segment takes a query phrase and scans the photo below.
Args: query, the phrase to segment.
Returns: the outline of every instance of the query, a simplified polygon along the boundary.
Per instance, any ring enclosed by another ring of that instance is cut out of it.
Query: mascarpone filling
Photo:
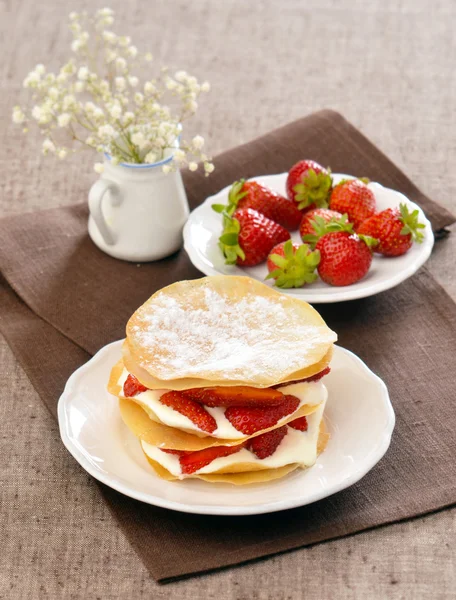
[[[160,403],[160,397],[169,390],[162,390],[149,390],[136,394],[132,399],[143,407],[146,412],[152,412],[163,423],[171,427],[183,430],[191,433],[224,439],[238,439],[244,437],[244,434],[236,429],[225,416],[225,407],[204,407],[215,419],[218,428],[211,434],[204,432],[199,428],[187,417],[172,408]],[[327,397],[327,389],[321,381],[306,383],[304,382],[286,385],[277,389],[283,393],[292,395],[298,398],[300,402],[296,412],[304,405],[317,405],[325,401]],[[128,372],[125,367],[117,383],[123,390],[123,386],[128,376]],[[287,415],[278,421],[278,425],[289,419],[290,415]]]
[[[316,463],[317,455],[317,446],[320,426],[326,402],[326,396],[316,411],[307,417],[308,427],[307,431],[299,431],[289,427],[285,436],[274,453],[265,459],[259,459],[256,455],[245,448],[234,454],[224,457],[217,458],[207,465],[194,473],[196,474],[210,474],[227,467],[232,467],[240,463],[260,464],[265,468],[273,469],[296,463],[304,467],[309,467]],[[157,447],[141,441],[142,447],[147,456],[158,463],[176,477],[183,479],[189,476],[183,475],[178,456],[163,452]]]

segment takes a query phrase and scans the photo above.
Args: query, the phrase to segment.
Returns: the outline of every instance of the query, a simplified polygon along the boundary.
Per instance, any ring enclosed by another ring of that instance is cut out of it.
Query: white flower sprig
[[[71,47],[74,55],[57,73],[48,72],[43,64],[39,64],[25,78],[23,85],[32,91],[33,105],[27,109],[15,105],[12,116],[13,123],[21,124],[25,133],[30,123],[36,123],[45,137],[42,146],[42,153],[54,155],[61,159],[77,151],[73,142],[110,155],[113,163],[154,163],[173,155],[173,163],[162,166],[164,173],[184,165],[194,172],[202,162],[206,176],[215,169],[210,159],[203,151],[205,143],[203,136],[197,135],[190,140],[182,139],[182,123],[197,112],[199,95],[210,90],[209,82],[201,83],[193,76],[181,70],[171,74],[167,67],[162,67],[157,77],[141,81],[139,76],[141,68],[150,64],[153,59],[151,53],[141,54],[128,36],[119,36],[111,30],[114,20],[114,12],[106,7],[89,16],[86,12],[70,14],[70,29],[73,35]],[[103,163],[95,163],[95,171],[102,172]]]

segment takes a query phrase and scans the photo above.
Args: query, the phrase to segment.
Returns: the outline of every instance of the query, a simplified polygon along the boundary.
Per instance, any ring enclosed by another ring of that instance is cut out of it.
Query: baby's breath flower
[[[19,124],[23,123],[25,120],[25,115],[21,108],[19,106],[15,106],[13,110],[13,112],[12,119],[14,123]]]
[[[194,137],[192,141],[192,144],[195,149],[200,150],[203,148],[204,144],[204,139],[202,136],[198,135]]]
[[[131,142],[136,146],[141,149],[147,142],[142,132],[135,132],[131,137]]]
[[[119,119],[122,113],[122,109],[120,105],[120,104],[117,103],[113,105],[112,106],[109,111],[111,116],[115,119]]]
[[[134,100],[137,105],[141,107],[144,102],[144,97],[142,93],[138,92],[136,92],[134,96]]]
[[[126,60],[122,57],[117,57],[115,61],[116,67],[119,71],[123,72],[126,70],[127,64]]]
[[[150,53],[141,54],[128,36],[119,36],[112,31],[113,11],[107,8],[98,10],[90,17],[86,11],[70,13],[71,48],[75,54],[55,73],[46,73],[45,65],[39,64],[24,78],[23,86],[32,90],[34,102],[26,111],[17,105],[12,111],[12,121],[20,125],[34,120],[44,135],[43,154],[53,154],[62,159],[74,151],[70,148],[56,143],[53,137],[55,128],[71,128],[73,142],[84,144],[100,153],[110,152],[112,166],[122,162],[143,162],[151,164],[169,155],[169,150],[173,149],[173,163],[162,166],[164,174],[188,164],[190,170],[198,170],[198,163],[202,163],[206,175],[214,169],[207,155],[203,153],[204,139],[198,135],[189,140],[181,140],[182,130],[181,122],[197,111],[199,94],[210,89],[208,82],[200,84],[195,77],[183,70],[172,71],[165,66],[160,68],[156,78],[148,73],[148,79],[141,82],[139,78],[137,56],[149,63],[153,58]],[[97,163],[96,172],[102,172],[103,164]],[[58,138],[64,137],[61,131]]]
[[[79,68],[77,76],[79,80],[83,81],[87,81],[89,77],[89,70],[87,66],[83,66]]]
[[[115,85],[117,90],[121,92],[125,90],[126,88],[126,81],[124,77],[120,76],[119,76],[115,78]]]
[[[184,161],[186,156],[185,152],[181,149],[176,149],[174,152],[174,158],[176,161],[177,162],[182,162]]]
[[[201,84],[201,88],[200,88],[202,92],[209,92],[210,90],[210,86],[209,82],[206,81]]]
[[[47,138],[43,141],[42,146],[42,151],[45,155],[49,153],[50,152],[55,152],[55,146],[53,142],[48,138]]]
[[[146,164],[152,164],[157,161],[157,157],[156,153],[151,151],[152,152],[147,153],[144,159]]]
[[[116,60],[117,56],[117,52],[114,51],[110,49],[107,49],[105,52],[105,58],[107,63],[109,64]]]
[[[48,89],[48,96],[53,100],[57,100],[59,96],[59,89],[53,86]]]
[[[109,123],[98,128],[98,136],[103,139],[109,138],[114,136],[115,134],[115,130]]]
[[[77,53],[83,46],[83,44],[78,38],[71,43],[71,48],[73,52]]]
[[[61,113],[63,114],[59,115],[57,120],[58,122],[59,127],[65,127],[70,123],[71,119],[71,115],[67,113]]]
[[[117,39],[117,37],[113,32],[109,31],[103,31],[102,36],[104,41],[108,43],[115,43]]]
[[[94,164],[94,170],[95,172],[100,174],[103,173],[104,169],[104,164],[99,162],[98,162]]]
[[[122,36],[120,37],[119,38],[119,45],[123,47],[127,47],[130,43],[131,42],[131,38],[128,36]]]
[[[167,174],[171,172],[172,168],[170,165],[166,164],[162,166],[162,169],[163,173]]]
[[[147,95],[153,94],[154,93],[156,89],[155,85],[152,82],[148,81],[144,84],[144,93]]]
[[[36,105],[33,108],[31,113],[33,118],[38,121],[40,119],[41,115],[41,110],[40,106]]]

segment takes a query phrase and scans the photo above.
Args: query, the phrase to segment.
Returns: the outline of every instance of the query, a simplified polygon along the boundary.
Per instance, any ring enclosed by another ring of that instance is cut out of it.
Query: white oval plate
[[[281,290],[285,293],[296,296],[310,303],[330,303],[355,299],[370,296],[394,287],[415,273],[429,258],[434,242],[434,238],[431,225],[421,209],[401,193],[376,183],[369,183],[369,188],[374,192],[378,211],[388,208],[398,207],[400,203],[405,203],[412,209],[419,209],[420,221],[425,224],[423,244],[415,244],[404,256],[389,258],[375,255],[369,272],[361,281],[346,287],[334,287],[326,284],[319,279],[315,282],[302,288]],[[184,228],[184,247],[195,267],[207,275],[246,275],[263,282],[267,274],[267,269],[264,263],[255,267],[243,268],[233,265],[226,265],[218,244],[218,239],[221,234],[222,217],[211,209],[211,205],[215,203],[227,204],[229,186],[209,198],[192,212]],[[255,177],[254,180],[284,195],[287,173]],[[333,179],[336,184],[343,178],[353,178],[342,174],[333,174]],[[298,232],[292,232],[293,241],[302,243]],[[268,279],[267,284],[273,286],[272,282]]]
[[[153,505],[190,513],[221,515],[241,515],[267,513],[309,504],[335,493],[357,482],[382,458],[389,445],[395,421],[395,417],[385,385],[355,354],[336,346],[330,374],[324,380],[330,394],[325,415],[331,438],[326,449],[312,468],[293,472],[281,480],[238,487],[230,484],[218,484],[195,480],[172,482],[164,481],[156,475],[144,456],[137,438],[130,432],[121,419],[117,399],[107,392],[106,387],[111,368],[120,359],[122,342],[118,341],[106,346],[69,378],[58,405],[58,415],[61,437],[68,450],[86,471],[101,482],[128,496]]]

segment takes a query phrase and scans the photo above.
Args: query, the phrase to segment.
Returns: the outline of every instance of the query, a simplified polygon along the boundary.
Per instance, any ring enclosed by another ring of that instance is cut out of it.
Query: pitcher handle
[[[105,243],[109,245],[114,245],[117,241],[115,233],[108,224],[104,216],[102,208],[103,200],[107,192],[113,206],[119,206],[122,202],[122,198],[119,186],[113,182],[107,179],[102,178],[93,184],[89,192],[88,202],[90,213]]]

